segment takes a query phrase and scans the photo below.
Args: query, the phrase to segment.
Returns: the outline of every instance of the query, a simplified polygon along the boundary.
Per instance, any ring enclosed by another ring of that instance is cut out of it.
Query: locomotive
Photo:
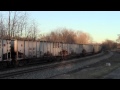
[[[102,49],[102,46],[97,44],[96,45],[94,44],[80,44],[70,43],[54,42],[44,41],[28,40],[19,40],[15,39],[17,40],[0,40],[0,62],[2,62],[6,63],[11,62],[16,65],[16,63],[34,61],[35,59],[38,60],[45,60],[49,61],[54,60],[61,60],[72,57],[78,57],[85,56],[91,54],[99,53]]]

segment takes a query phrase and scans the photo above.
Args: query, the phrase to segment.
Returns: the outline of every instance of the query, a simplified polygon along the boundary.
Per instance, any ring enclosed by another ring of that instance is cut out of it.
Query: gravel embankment
[[[70,72],[60,75],[59,75],[55,77],[52,78],[55,79],[120,79],[120,53],[118,53],[114,52],[113,56],[109,58],[96,63],[90,65],[83,69],[80,69],[74,70]]]
[[[41,79],[52,78],[56,76],[64,74],[68,72],[83,68],[86,66],[87,66],[94,63],[98,62],[107,58],[111,57],[113,54],[111,51],[109,54],[105,55],[101,56],[103,57],[98,57],[93,59],[93,58],[86,61],[84,61],[76,63],[70,63],[65,66],[66,65],[61,65],[63,64],[67,62],[68,61],[64,61],[58,64],[57,67],[53,68],[51,68],[43,70],[33,72],[24,74],[22,75],[18,75],[14,77],[8,78],[11,79]]]
[[[94,55],[80,58],[76,59],[67,60],[67,61],[58,62],[50,63],[42,64],[38,65],[40,64],[26,67],[14,68],[2,71],[0,71],[0,74],[2,74],[6,73],[19,71],[31,69],[35,68],[44,67],[52,65],[55,65],[59,63],[65,63],[73,61],[77,61],[78,59],[78,61],[87,60],[87,59],[99,57],[103,55],[104,54],[106,53],[101,52],[101,53]]]

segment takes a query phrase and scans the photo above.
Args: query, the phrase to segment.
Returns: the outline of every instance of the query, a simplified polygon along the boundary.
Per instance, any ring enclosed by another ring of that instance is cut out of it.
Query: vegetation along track
[[[67,60],[69,61],[58,62],[52,63],[45,65],[41,65],[32,67],[26,68],[19,70],[14,71],[13,69],[13,71],[5,72],[6,73],[2,72],[4,73],[1,72],[0,74],[0,78],[12,77],[18,75],[27,73],[37,71],[46,69],[51,68],[53,68],[59,65],[59,64],[63,64],[61,65],[64,66],[71,63],[74,63],[86,61],[90,59],[99,57],[103,56],[104,53],[104,55],[108,54],[108,52],[104,52],[103,54],[103,52],[101,53],[96,55],[86,57],[77,59]]]

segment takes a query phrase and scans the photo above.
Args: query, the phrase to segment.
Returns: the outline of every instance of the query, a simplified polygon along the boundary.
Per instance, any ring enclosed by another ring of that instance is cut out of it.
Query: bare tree
[[[4,39],[4,37],[5,39],[7,35],[7,31],[5,27],[5,23],[4,20],[5,22],[3,15],[1,13],[0,18],[0,38]]]
[[[117,47],[117,43],[111,40],[107,40],[109,39],[105,40],[102,44],[103,48],[109,50],[109,49],[113,49]]]
[[[77,31],[76,34],[76,39],[75,37],[76,43],[83,44],[87,44],[92,43],[92,39],[93,40],[91,36],[87,33],[79,31]]]
[[[57,42],[72,43],[84,44],[91,43],[92,42],[92,38],[88,33],[80,32],[81,31],[75,32],[74,30],[64,28],[60,28],[56,29],[55,31],[53,31],[47,35],[41,38],[48,41],[52,41],[55,42],[53,41]]]
[[[0,32],[2,36],[3,31],[3,27],[4,27],[4,31],[5,31],[9,34],[5,35],[10,37],[8,37],[9,39],[14,38],[19,39],[17,38],[21,39],[19,38],[23,39],[22,38],[26,39],[24,38],[30,38],[35,40],[38,36],[39,31],[38,28],[37,23],[34,21],[30,22],[30,19],[28,19],[28,15],[27,12],[19,11],[10,11],[5,13],[8,13],[8,18],[7,16],[6,20],[3,20],[3,17],[0,17],[1,21],[0,19]]]
[[[37,23],[34,21],[32,21],[32,22],[28,29],[26,33],[27,37],[33,40],[36,40],[38,36],[39,31],[38,28]]]
[[[27,24],[26,25],[27,20],[27,16],[26,11],[24,14],[24,12],[10,11],[8,13],[8,18],[7,16],[6,20],[3,21],[3,19],[1,16],[1,25],[3,22],[4,28],[8,34],[7,36],[9,36],[9,38],[12,38],[18,35],[21,35],[22,37],[22,32]]]

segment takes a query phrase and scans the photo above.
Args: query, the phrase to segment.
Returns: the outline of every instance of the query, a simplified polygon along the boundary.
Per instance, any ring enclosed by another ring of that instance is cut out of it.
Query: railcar
[[[43,60],[49,61],[54,60],[59,60],[63,59],[63,60],[67,58],[68,60],[68,58],[84,56],[91,54],[98,53],[102,50],[102,46],[97,44],[96,45],[88,44],[74,44],[58,42],[39,41],[29,40],[0,40],[0,62],[5,61],[3,62],[8,61],[12,62],[11,61],[15,62],[16,65],[16,62],[20,62],[24,61],[23,62],[30,61],[32,61],[30,60],[35,61],[36,58],[38,61]]]
[[[92,44],[91,45],[89,44],[84,44],[83,47],[83,51],[82,52],[84,56],[89,55],[93,53],[94,53],[94,48]]]
[[[3,61],[11,61],[12,60],[11,57],[11,40],[0,40],[0,59],[1,63]]]
[[[94,47],[94,53],[99,53],[101,50],[101,46],[99,45],[93,45]]]

